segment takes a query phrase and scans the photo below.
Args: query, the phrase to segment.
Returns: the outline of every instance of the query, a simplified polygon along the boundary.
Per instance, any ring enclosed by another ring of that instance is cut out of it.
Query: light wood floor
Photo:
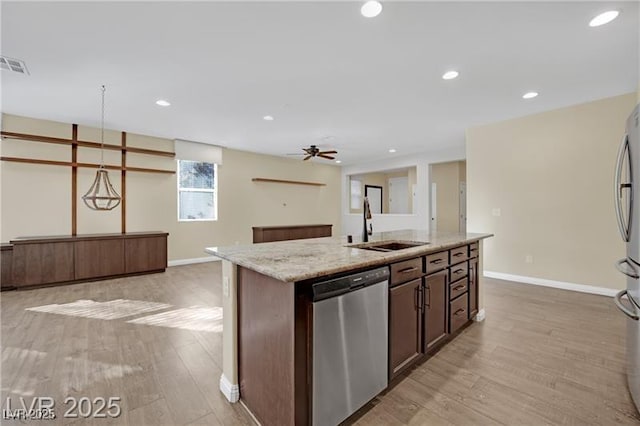
[[[251,420],[239,404],[228,404],[217,388],[221,370],[221,274],[219,262],[170,268],[167,273],[69,286],[1,294],[2,345],[1,382],[3,409],[8,396],[15,406],[19,397],[48,396],[55,398],[58,418],[55,422],[41,421],[32,424],[224,425],[251,424]],[[347,422],[362,425],[450,425],[640,424],[640,415],[635,411],[626,387],[624,372],[624,316],[616,311],[610,298],[486,279],[486,321],[473,324],[434,356],[406,374],[405,378],[369,404]],[[116,419],[62,419],[65,397],[121,397],[122,415]]]

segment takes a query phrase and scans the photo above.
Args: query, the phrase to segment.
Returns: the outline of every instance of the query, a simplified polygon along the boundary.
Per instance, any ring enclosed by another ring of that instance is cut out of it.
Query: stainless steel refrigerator
[[[625,135],[618,151],[615,176],[615,205],[619,228],[623,239],[626,243],[626,257],[616,263],[616,268],[626,276],[627,288],[617,293],[614,300],[616,305],[627,317],[626,325],[627,329],[626,347],[627,359],[627,378],[630,391],[636,407],[640,412],[640,135],[639,131],[640,103],[635,108],[627,120]]]

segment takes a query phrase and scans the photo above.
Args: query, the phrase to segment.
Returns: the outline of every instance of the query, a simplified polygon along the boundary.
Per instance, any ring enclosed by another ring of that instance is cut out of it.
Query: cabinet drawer
[[[469,245],[469,258],[474,258],[478,257],[479,253],[479,244],[480,243],[476,242]]]
[[[455,282],[450,285],[450,300],[452,300],[456,298],[464,293],[468,291],[469,287],[468,280],[464,278]]]
[[[466,245],[464,246],[458,247],[450,250],[450,262],[451,264],[455,264],[464,261],[468,259],[468,246]]]
[[[446,268],[449,264],[448,253],[447,251],[437,253],[426,256],[426,272],[427,274]]]
[[[451,266],[450,271],[450,282],[453,282],[452,283],[461,279],[468,276],[468,263],[467,261]]]
[[[391,265],[391,285],[393,285],[409,281],[421,277],[423,273],[422,257],[413,259],[392,264]]]
[[[450,333],[454,333],[456,331],[468,321],[468,298],[466,293],[450,302]]]

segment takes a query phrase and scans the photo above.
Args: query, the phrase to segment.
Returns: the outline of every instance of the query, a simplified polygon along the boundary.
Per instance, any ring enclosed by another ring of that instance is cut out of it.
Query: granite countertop
[[[394,240],[421,242],[429,244],[401,250],[388,252],[380,252],[352,247],[362,242],[354,237],[354,243],[347,243],[347,236],[294,240],[224,247],[211,247],[204,249],[207,253],[285,282],[294,282],[352,270],[386,264],[403,259],[430,253],[493,236],[492,234],[469,233],[432,233],[416,230],[398,231],[375,233],[370,237],[369,243]]]

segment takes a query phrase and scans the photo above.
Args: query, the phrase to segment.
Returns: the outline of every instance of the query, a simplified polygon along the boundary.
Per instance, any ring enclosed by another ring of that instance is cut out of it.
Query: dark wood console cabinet
[[[158,232],[139,232],[120,234],[99,234],[68,236],[33,237],[17,238],[7,245],[3,245],[2,254],[2,289],[33,287],[95,280],[141,273],[163,272],[167,266],[167,241],[168,233]]]
[[[253,227],[253,243],[258,243],[279,241],[300,239],[326,237],[330,237],[332,234],[332,225],[328,224],[314,224],[310,225],[273,226]]]

